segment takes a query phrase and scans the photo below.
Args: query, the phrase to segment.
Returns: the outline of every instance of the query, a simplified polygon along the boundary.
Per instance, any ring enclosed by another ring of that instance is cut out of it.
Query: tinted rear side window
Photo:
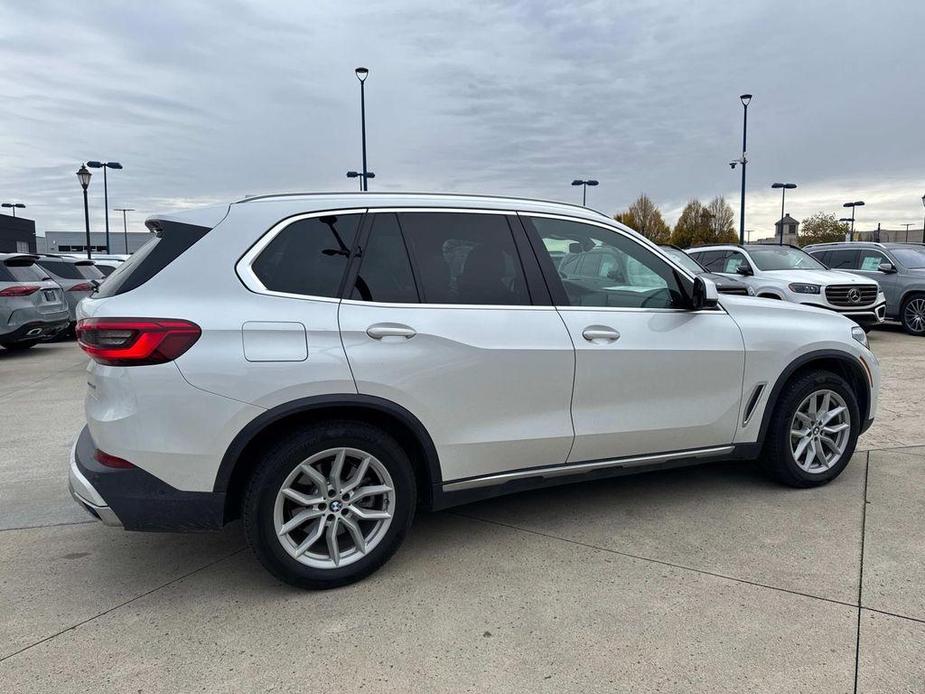
[[[397,217],[394,213],[380,213],[372,215],[373,220],[369,238],[365,245],[361,265],[350,298],[366,301],[400,303],[418,303],[418,295],[414,280],[410,261],[398,222]]]
[[[709,271],[714,272],[723,272],[724,262],[727,255],[726,251],[704,251],[692,255],[697,261]]]
[[[299,220],[290,224],[274,237],[252,264],[253,273],[268,290],[294,294],[327,297],[338,297],[341,283],[356,237],[361,215],[329,215]]]
[[[11,264],[11,266],[0,262],[0,282],[36,282],[41,281],[46,277],[46,273],[36,266],[32,264],[26,265]]]
[[[837,249],[831,251],[828,257],[827,262],[828,267],[832,269],[857,269],[858,251],[854,249]]]
[[[103,298],[128,292],[148,281],[166,267],[211,230],[207,227],[171,222],[160,222],[151,239],[116,269],[112,273],[100,287],[95,296]]]
[[[399,221],[413,259],[424,303],[495,305],[522,305],[531,303],[511,229],[504,215],[469,213],[399,213]]]
[[[71,262],[54,259],[48,259],[42,258],[38,264],[52,274],[60,278],[76,280],[85,279],[78,266]]]

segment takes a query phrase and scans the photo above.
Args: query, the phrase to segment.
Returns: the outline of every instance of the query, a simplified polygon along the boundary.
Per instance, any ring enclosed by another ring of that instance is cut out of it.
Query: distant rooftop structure
[[[798,245],[798,231],[800,222],[786,213],[782,219],[775,223],[775,229],[773,237],[767,237],[751,240],[750,243],[763,244],[776,244],[781,242],[781,227],[783,224],[783,244]]]

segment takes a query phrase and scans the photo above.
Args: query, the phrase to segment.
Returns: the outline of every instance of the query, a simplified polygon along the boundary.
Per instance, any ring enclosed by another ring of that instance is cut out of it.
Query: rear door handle
[[[369,326],[366,331],[368,336],[373,339],[382,340],[385,338],[391,338],[410,339],[416,335],[416,331],[407,325],[394,323],[380,323]]]
[[[588,341],[597,344],[614,342],[620,338],[620,333],[616,330],[608,326],[598,325],[593,325],[585,328],[582,333],[583,337]]]

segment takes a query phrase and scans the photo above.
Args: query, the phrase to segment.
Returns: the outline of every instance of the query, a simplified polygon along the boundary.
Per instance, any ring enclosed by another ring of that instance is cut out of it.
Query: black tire
[[[38,341],[19,341],[21,342],[7,343],[1,345],[7,350],[13,352],[23,351],[28,349],[34,346]]]
[[[910,320],[912,316],[907,314],[907,310],[911,302],[925,300],[925,294],[917,293],[909,296],[904,299],[900,310],[899,318],[906,333],[916,336],[921,336],[925,335],[925,326],[917,327],[913,326]]]
[[[846,380],[833,372],[818,369],[806,372],[786,384],[778,399],[770,421],[760,462],[765,471],[773,478],[786,485],[799,488],[815,487],[828,483],[844,470],[854,453],[861,426],[861,421],[857,398],[853,390]],[[796,463],[790,443],[790,427],[796,410],[812,392],[827,389],[838,393],[844,400],[848,408],[850,419],[849,435],[845,449],[839,460],[826,471],[813,473],[804,470]]]
[[[393,555],[402,542],[413,519],[416,502],[416,488],[412,465],[405,451],[394,439],[379,428],[361,422],[347,421],[327,421],[296,431],[265,450],[248,485],[243,503],[242,518],[248,543],[258,559],[269,572],[279,579],[294,586],[309,589],[328,589],[356,582],[376,571]],[[336,447],[355,448],[372,455],[385,467],[393,482],[395,494],[391,523],[380,541],[364,556],[345,566],[326,568],[308,566],[293,558],[278,538],[274,521],[274,510],[277,494],[286,479],[302,461],[317,453]]]

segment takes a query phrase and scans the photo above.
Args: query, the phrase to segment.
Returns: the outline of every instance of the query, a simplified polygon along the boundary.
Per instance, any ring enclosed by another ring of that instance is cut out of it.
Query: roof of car
[[[4,262],[8,260],[15,259],[28,259],[37,260],[38,256],[34,254],[26,253],[0,253],[0,261]]]
[[[93,260],[84,258],[76,258],[53,254],[37,254],[37,262],[44,260],[51,260],[67,262],[79,265],[94,265]]]
[[[917,242],[885,242],[863,241],[842,241],[838,242],[831,242],[807,245],[805,248],[812,248],[817,249],[837,247],[847,247],[858,246],[887,248],[914,247],[921,247],[925,245]]]
[[[151,228],[156,228],[158,221],[172,221],[211,227],[217,225],[228,213],[232,205],[249,206],[253,205],[274,204],[280,206],[288,214],[297,208],[307,212],[315,210],[370,207],[379,208],[424,207],[445,208],[479,208],[503,211],[512,210],[551,214],[559,214],[618,225],[610,216],[602,212],[578,205],[561,202],[515,197],[445,193],[385,192],[355,192],[281,193],[249,196],[225,205],[186,210],[151,216],[146,223]]]

